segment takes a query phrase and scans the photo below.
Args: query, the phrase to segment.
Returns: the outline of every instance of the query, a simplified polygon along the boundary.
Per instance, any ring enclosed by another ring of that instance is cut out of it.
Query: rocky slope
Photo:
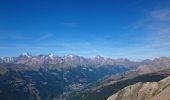
[[[169,100],[170,98],[170,76],[158,82],[148,82],[144,83],[140,82],[130,86],[124,88],[108,98],[107,100]]]
[[[81,100],[96,100],[105,99],[109,96],[121,89],[125,86],[131,85],[136,83],[137,82],[141,82],[158,81],[153,79],[155,78],[156,79],[162,79],[162,74],[157,76],[151,74],[154,73],[165,73],[165,74],[169,73],[170,66],[170,58],[168,57],[160,57],[162,58],[157,58],[153,60],[147,60],[145,64],[141,65],[135,69],[133,69],[129,71],[122,73],[118,74],[114,74],[103,79],[99,81],[95,84],[94,84],[87,88],[89,89],[85,89],[82,91],[73,93],[70,98],[72,98],[72,100],[76,99],[74,98]],[[143,69],[149,69],[147,70],[141,70]],[[159,77],[160,75],[161,77]],[[165,71],[162,71],[163,70]]]

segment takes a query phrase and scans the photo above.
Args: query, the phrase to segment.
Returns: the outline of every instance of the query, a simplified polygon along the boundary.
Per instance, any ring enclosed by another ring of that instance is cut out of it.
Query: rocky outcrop
[[[113,95],[108,98],[107,100],[170,100],[170,76],[158,82],[150,82],[142,83],[140,82],[133,85],[127,87],[119,91]]]

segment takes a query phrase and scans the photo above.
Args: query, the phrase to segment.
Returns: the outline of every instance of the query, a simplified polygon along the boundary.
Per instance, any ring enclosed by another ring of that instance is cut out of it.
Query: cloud
[[[170,8],[166,8],[162,9],[153,11],[150,12],[151,17],[150,15],[150,21],[147,22],[146,25],[147,23],[146,27],[148,30],[149,31],[148,34],[150,34],[148,38],[148,41],[150,41],[149,43],[160,45],[165,44],[169,44],[170,42]]]
[[[170,8],[165,8],[163,9],[155,10],[150,13],[152,15],[150,16],[156,19],[156,20],[169,21],[170,19]]]
[[[122,49],[126,49],[127,50],[123,52],[123,50],[122,51],[123,53],[118,53],[119,56],[124,56],[128,55],[128,57],[139,58],[139,57],[148,58],[152,58],[162,56],[170,56],[170,18],[170,8],[168,7],[164,8],[148,11],[143,14],[146,16],[140,19],[131,26],[128,26],[130,34],[133,34],[128,37],[128,38],[132,40],[134,40],[133,38],[139,39],[137,41],[133,41],[133,43],[129,44],[130,46],[123,48]],[[136,43],[137,42],[143,42],[140,44],[136,45],[132,45]],[[129,37],[133,35],[136,37]],[[121,51],[121,48],[120,50]]]
[[[145,49],[149,50],[150,49],[154,51],[151,51],[151,53],[155,51],[157,51],[157,54],[163,54],[163,53],[168,51],[169,49],[170,51],[170,8],[165,8],[163,9],[155,10],[150,12],[150,15],[147,22],[145,22],[145,26],[148,31],[147,33],[148,35],[145,40],[146,44],[144,45],[147,45],[142,48]],[[170,53],[165,54],[168,55],[170,55]]]

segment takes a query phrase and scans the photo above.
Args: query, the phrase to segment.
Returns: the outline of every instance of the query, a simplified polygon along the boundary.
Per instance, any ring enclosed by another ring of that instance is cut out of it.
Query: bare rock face
[[[158,82],[152,82],[142,83],[140,82],[133,85],[127,87],[119,91],[113,95],[108,98],[107,100],[170,100],[170,76]]]

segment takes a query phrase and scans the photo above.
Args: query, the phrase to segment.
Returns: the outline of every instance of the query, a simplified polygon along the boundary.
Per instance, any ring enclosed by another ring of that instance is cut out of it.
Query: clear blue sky
[[[23,52],[29,52],[34,55],[43,54],[47,54],[51,52],[57,55],[77,54],[78,55],[89,56],[100,55],[115,58],[124,58],[139,59],[152,58],[162,56],[170,56],[170,0],[0,0],[0,57],[9,56],[16,56]]]

